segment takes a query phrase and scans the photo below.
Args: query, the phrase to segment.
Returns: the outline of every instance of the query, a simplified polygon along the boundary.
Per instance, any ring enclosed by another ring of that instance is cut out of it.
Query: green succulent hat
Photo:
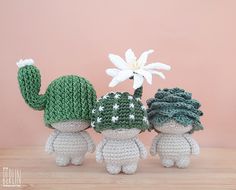
[[[203,112],[199,109],[201,105],[197,100],[193,99],[192,98],[192,94],[188,92],[187,93],[184,89],[176,88],[168,89],[166,88],[162,90],[160,89],[159,88],[154,98],[151,98],[147,100],[148,110],[147,108],[148,118],[152,129],[155,124],[157,124],[160,126],[165,123],[171,120],[175,120],[178,123],[184,126],[186,126],[190,125],[194,128],[189,132],[191,133],[195,131],[203,129],[203,127],[200,121],[200,116],[202,116]]]
[[[109,93],[99,99],[95,105],[94,109],[92,111],[92,121],[91,126],[94,127],[95,131],[100,132],[104,130],[110,129],[127,128],[125,129],[137,128],[141,130],[141,131],[145,131],[148,127],[148,123],[146,109],[143,105],[140,100],[142,92],[142,87],[135,91],[135,95],[131,95],[127,92],[122,93],[118,92],[114,93],[114,92]]]
[[[73,75],[64,76],[60,77],[55,80],[51,82],[46,91],[45,94],[39,94],[40,90],[41,82],[41,78],[39,70],[33,65],[33,60],[22,60],[17,63],[19,68],[18,75],[18,81],[22,96],[27,104],[32,108],[36,110],[44,110],[44,119],[46,126],[51,127],[51,124],[59,122],[72,120],[91,121],[91,111],[93,107],[96,102],[96,93],[93,87],[89,81],[82,77]]]

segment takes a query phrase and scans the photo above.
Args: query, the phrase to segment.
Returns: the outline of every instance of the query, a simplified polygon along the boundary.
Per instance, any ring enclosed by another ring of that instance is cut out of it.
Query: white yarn
[[[136,172],[138,164],[139,158],[144,159],[146,158],[147,154],[146,149],[142,143],[141,143],[137,137],[140,131],[140,130],[135,128],[133,129],[124,129],[106,130],[102,131],[102,133],[104,137],[102,141],[97,145],[96,152],[96,161],[102,163],[100,162],[105,162],[107,171],[111,174],[117,174],[121,172],[121,171],[127,174],[132,174]]]
[[[94,145],[93,141],[89,135],[84,129],[86,129],[89,125],[90,124],[86,122],[76,121],[68,121],[66,122],[61,122],[52,124],[52,125],[55,129],[51,135],[49,137],[45,147],[45,151],[49,153],[55,153],[56,157],[56,164],[60,166],[65,166],[71,163],[75,165],[79,165],[83,162],[85,154],[88,152],[94,152],[95,148],[95,143]]]
[[[23,59],[25,60],[21,59],[16,63],[19,68],[23,67],[27,65],[33,65],[34,64],[34,60],[32,59]]]
[[[192,126],[186,126],[181,125],[174,121],[170,121],[160,126],[154,126],[156,130],[160,131],[160,133],[155,137],[154,137],[150,151],[151,155],[155,155],[158,154],[161,160],[162,165],[166,167],[171,167],[175,165],[180,168],[185,168],[189,165],[190,161],[190,155],[192,154],[197,155],[200,151],[199,146],[197,143],[188,132],[192,129]]]

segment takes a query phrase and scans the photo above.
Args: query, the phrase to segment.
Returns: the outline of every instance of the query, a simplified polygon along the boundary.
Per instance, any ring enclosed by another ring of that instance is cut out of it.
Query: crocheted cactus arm
[[[46,100],[45,96],[41,94],[39,94],[41,85],[41,78],[40,71],[33,65],[27,65],[20,67],[18,71],[18,81],[21,93],[26,103],[32,108],[36,110],[43,110],[45,106]]]
[[[151,128],[154,124],[161,125],[171,120],[174,120],[184,126],[192,125],[193,129],[191,132],[203,129],[203,127],[200,121],[200,116],[202,116],[203,112],[199,109],[201,105],[197,100],[193,99],[192,98],[192,94],[182,89],[178,88],[175,88],[171,89],[165,89],[161,90],[159,89],[154,98],[147,100],[148,110],[147,108],[148,118],[151,124]]]
[[[141,88],[137,88],[134,92],[134,95],[132,95],[136,98],[140,98],[141,99],[143,91],[143,86],[139,87]]]

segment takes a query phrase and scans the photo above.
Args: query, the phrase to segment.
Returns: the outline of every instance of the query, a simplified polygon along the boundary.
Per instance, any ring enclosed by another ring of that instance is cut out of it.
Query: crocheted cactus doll
[[[175,165],[180,168],[185,168],[189,165],[190,161],[190,154],[197,155],[200,153],[199,146],[196,141],[192,138],[191,134],[195,131],[203,129],[203,127],[199,119],[204,114],[199,110],[200,104],[196,99],[192,99],[192,94],[182,89],[178,88],[174,88],[172,89],[168,89],[158,90],[154,98],[147,100],[148,109],[147,110],[148,115],[148,119],[151,125],[151,128],[155,130],[158,134],[153,140],[150,152],[152,156],[158,154],[161,160],[162,165],[166,167],[171,167]]]
[[[105,161],[107,170],[110,174],[117,174],[122,171],[127,174],[131,174],[136,171],[139,158],[143,159],[147,156],[146,150],[144,146],[137,137],[139,133],[148,129],[148,124],[146,112],[145,108],[139,100],[141,93],[138,93],[138,91],[142,92],[140,87],[133,96],[127,92],[123,93],[117,92],[115,93],[111,92],[99,99],[93,111],[92,118],[92,125],[96,132],[102,133],[104,137],[97,147],[96,154],[96,158],[97,162]]]
[[[145,159],[147,155],[145,147],[142,142],[138,138],[138,134],[149,128],[146,110],[140,100],[142,92],[143,75],[136,73],[137,68],[140,72],[138,73],[149,73],[148,69],[145,71],[143,67],[139,66],[139,64],[145,64],[149,50],[142,55],[139,63],[137,63],[132,50],[129,49],[126,53],[126,58],[127,64],[121,57],[112,54],[108,56],[112,62],[122,70],[115,69],[108,69],[107,73],[114,77],[109,86],[114,86],[119,83],[130,77],[134,79],[134,86],[135,90],[134,95],[130,95],[127,91],[123,93],[119,92],[111,92],[100,98],[97,102],[92,112],[92,125],[96,132],[102,133],[104,138],[98,145],[96,151],[96,158],[97,162],[105,162],[107,171],[111,174],[119,174],[121,171],[127,174],[132,174],[136,172],[138,164],[139,158]],[[165,67],[164,63],[162,66]]]
[[[83,162],[86,152],[92,152],[96,149],[93,141],[89,135],[85,130],[90,127],[91,117],[91,111],[96,101],[96,93],[91,83],[82,77],[71,75],[60,77],[53,81],[51,83],[44,94],[40,94],[41,78],[39,70],[33,65],[33,60],[30,59],[26,60],[20,60],[17,64],[19,68],[18,75],[18,80],[22,96],[27,104],[32,108],[36,110],[44,110],[44,120],[47,127],[55,129],[48,138],[45,148],[46,152],[51,153],[55,153],[56,157],[56,164],[59,166],[65,166],[71,163],[75,165],[79,165]]]

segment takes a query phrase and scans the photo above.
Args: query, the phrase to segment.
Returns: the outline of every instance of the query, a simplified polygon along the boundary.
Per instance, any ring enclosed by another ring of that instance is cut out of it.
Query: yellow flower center
[[[141,69],[140,68],[140,64],[136,61],[135,60],[129,63],[129,68],[133,70],[133,71]]]

